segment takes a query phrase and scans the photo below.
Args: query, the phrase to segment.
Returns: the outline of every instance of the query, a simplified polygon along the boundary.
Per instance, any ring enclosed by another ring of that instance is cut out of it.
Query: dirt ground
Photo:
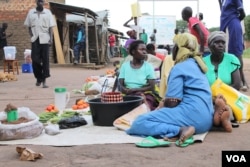
[[[195,167],[201,166],[208,167],[220,167],[222,162],[221,157],[223,150],[250,150],[250,123],[240,124],[240,128],[235,128],[232,133],[226,133],[219,131],[213,131],[208,134],[203,143],[197,143],[185,148],[176,147],[174,144],[169,147],[156,148],[152,149],[138,148],[133,144],[114,144],[92,145],[86,145],[70,147],[61,147],[30,145],[0,145],[0,167],[16,167],[20,166],[31,167],[84,167],[95,167],[100,166],[119,167],[136,167],[140,166],[149,167],[155,166],[160,167],[178,167],[182,166]],[[35,86],[34,74],[26,73],[18,75],[18,81],[0,83],[0,110],[3,111],[6,105],[11,102],[17,106],[23,106],[28,107],[37,114],[43,111],[45,106],[53,102],[53,89],[58,86],[64,86],[69,90],[80,89],[84,81],[87,76],[104,74],[106,69],[113,67],[110,65],[103,69],[97,70],[86,69],[79,67],[67,66],[69,67],[51,67],[51,76],[47,82],[50,87],[46,89]],[[44,158],[38,160],[34,162],[24,161],[20,161],[16,150],[16,146],[22,146],[30,148],[36,152],[44,154]],[[250,59],[246,59],[244,70],[248,82],[250,85]],[[71,99],[68,105],[69,108],[77,98],[82,97],[81,95],[71,94]],[[246,92],[250,96],[250,91]]]

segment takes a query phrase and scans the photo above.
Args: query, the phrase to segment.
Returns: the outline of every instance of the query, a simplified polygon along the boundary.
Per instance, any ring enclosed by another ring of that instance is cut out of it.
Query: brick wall
[[[16,46],[17,50],[17,53],[16,58],[21,61],[23,61],[23,53],[25,49],[30,49],[31,47],[30,38],[28,32],[28,28],[24,26],[24,21],[29,10],[30,9],[36,6],[36,0],[0,0],[0,25],[1,27],[3,22],[9,23],[8,24],[7,34],[12,33],[13,33],[13,36],[7,39],[7,41],[9,46]],[[51,63],[53,63],[54,62],[53,57],[53,47],[51,47],[51,52],[50,52],[52,59],[51,58]],[[64,0],[51,0],[51,2],[56,2],[63,3],[66,1]],[[49,9],[49,4],[47,0],[46,0],[45,7]]]

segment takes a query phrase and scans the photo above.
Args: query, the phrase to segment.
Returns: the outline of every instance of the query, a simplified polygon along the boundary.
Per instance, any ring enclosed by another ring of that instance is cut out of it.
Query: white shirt
[[[45,8],[44,8],[42,12],[38,12],[34,7],[34,9],[30,9],[30,11],[29,11],[25,21],[24,24],[25,26],[30,27],[33,35],[31,38],[31,42],[34,42],[39,37],[40,44],[46,44],[48,43],[50,39],[49,28],[55,26],[55,21],[51,12],[51,11]]]

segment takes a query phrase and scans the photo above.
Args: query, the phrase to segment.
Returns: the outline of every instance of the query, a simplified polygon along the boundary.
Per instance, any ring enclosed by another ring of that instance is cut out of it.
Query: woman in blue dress
[[[127,130],[127,133],[131,135],[150,136],[166,138],[179,137],[179,142],[180,144],[193,135],[209,131],[213,123],[213,115],[214,111],[212,101],[212,97],[209,84],[205,74],[207,69],[202,59],[200,54],[198,54],[198,45],[196,37],[188,33],[182,33],[178,38],[173,51],[173,59],[175,64],[170,73],[168,80],[168,88],[165,97],[164,102],[160,103],[159,107],[154,111],[138,116],[132,124],[131,128]]]

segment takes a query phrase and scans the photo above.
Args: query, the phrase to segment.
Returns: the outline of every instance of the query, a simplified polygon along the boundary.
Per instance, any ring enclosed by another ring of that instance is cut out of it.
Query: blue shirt
[[[221,31],[225,31],[227,26],[231,20],[235,19],[233,18],[238,18],[239,14],[238,9],[243,8],[243,4],[242,0],[221,0],[222,4],[221,14],[220,21],[220,29]]]
[[[76,43],[83,42],[85,42],[85,33],[83,28],[82,27],[79,31],[78,29],[77,35],[77,39]]]

